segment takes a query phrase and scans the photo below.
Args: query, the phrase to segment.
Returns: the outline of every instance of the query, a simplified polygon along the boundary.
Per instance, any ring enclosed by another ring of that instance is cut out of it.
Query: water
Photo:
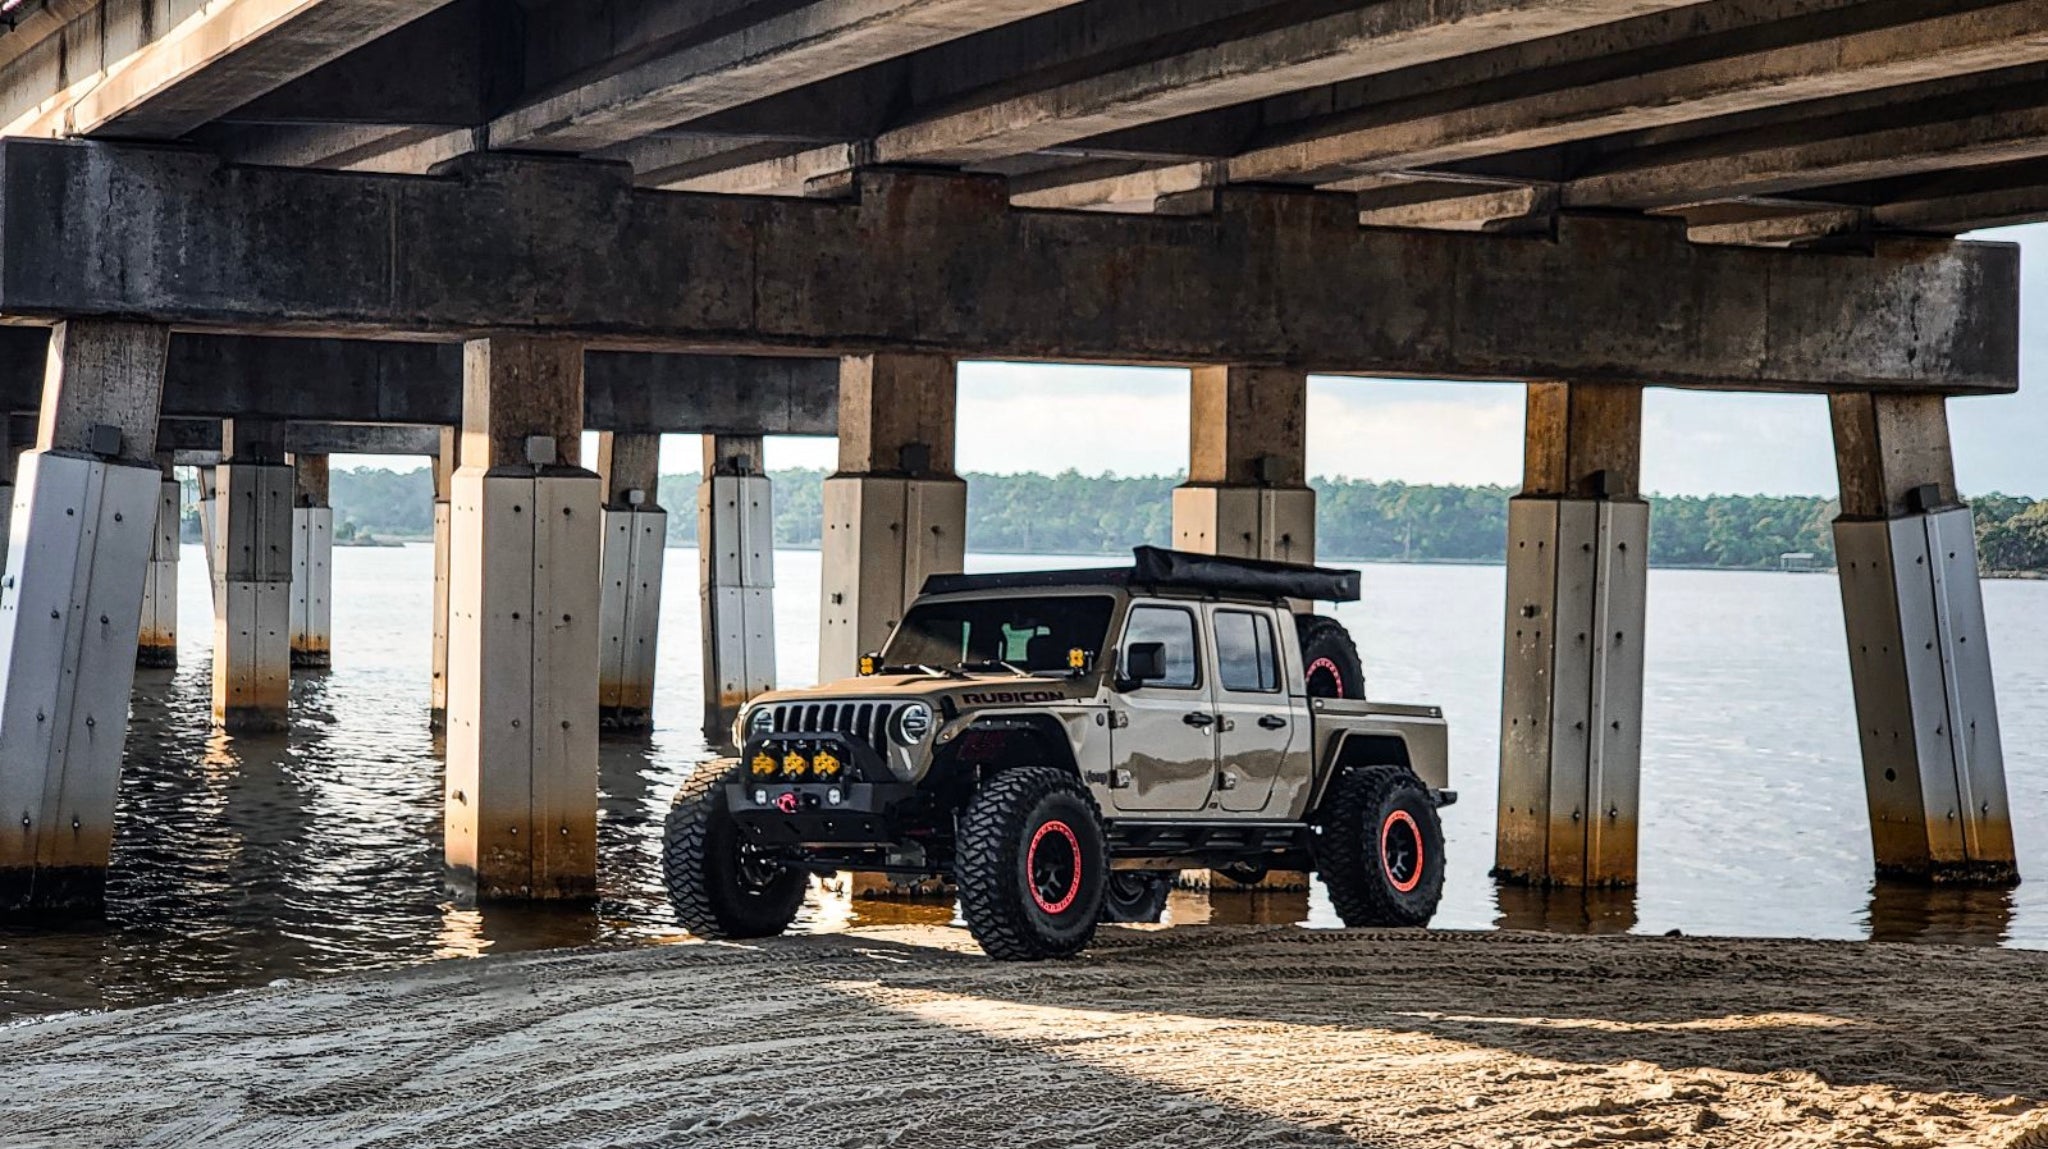
[[[337,548],[334,671],[295,678],[291,734],[235,738],[210,731],[210,604],[198,547],[185,547],[181,583],[181,667],[139,673],[104,922],[0,930],[0,1015],[142,1003],[294,978],[497,951],[677,937],[656,877],[660,819],[677,781],[708,753],[699,733],[697,556],[671,550],[665,576],[656,731],[642,740],[604,743],[601,758],[601,897],[594,909],[467,906],[446,887],[440,859],[440,741],[427,728],[432,550]],[[2022,871],[2043,880],[2011,892],[1873,888],[1838,597],[1832,575],[1661,571],[1651,573],[1639,890],[1591,897],[1496,889],[1486,875],[1492,848],[1504,572],[1499,567],[1367,566],[1367,601],[1338,610],[1360,641],[1375,697],[1441,705],[1452,723],[1453,781],[1462,799],[1445,812],[1450,864],[1440,925],[1934,940],[2048,946],[2048,706],[2048,583],[1995,582],[1986,585]],[[815,552],[778,553],[778,655],[786,684],[814,677],[819,558]],[[1321,894],[1175,898],[1174,920],[1296,920],[1336,924]],[[859,922],[950,919],[947,907],[865,903],[815,894],[798,928],[820,930]],[[972,555],[970,568],[1107,564],[1110,560]]]

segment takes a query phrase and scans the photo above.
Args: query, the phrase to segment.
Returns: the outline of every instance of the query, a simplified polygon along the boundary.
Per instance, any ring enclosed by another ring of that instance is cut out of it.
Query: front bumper
[[[889,846],[898,840],[893,812],[913,799],[913,785],[899,782],[798,783],[736,780],[726,784],[727,807],[744,841],[762,847],[827,846]]]

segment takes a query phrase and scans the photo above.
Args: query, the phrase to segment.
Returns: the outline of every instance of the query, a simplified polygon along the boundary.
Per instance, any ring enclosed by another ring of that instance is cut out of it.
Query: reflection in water
[[[2008,939],[2014,915],[2014,890],[2005,887],[1992,889],[1886,881],[1874,882],[1866,922],[1872,941],[1984,945],[1999,945]]]
[[[1588,889],[1528,886],[1509,883],[1496,883],[1497,914],[1494,919],[1495,928],[1581,934],[1619,934],[1633,931],[1637,925],[1637,897],[1635,889]]]
[[[1177,889],[1170,894],[1165,922],[1174,925],[1253,925],[1302,923],[1310,920],[1310,894],[1306,891],[1267,889],[1227,889],[1211,891]]]

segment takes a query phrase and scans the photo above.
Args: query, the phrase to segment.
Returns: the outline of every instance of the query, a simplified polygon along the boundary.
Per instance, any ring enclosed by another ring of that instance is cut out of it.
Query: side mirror
[[[1149,682],[1162,680],[1167,677],[1166,650],[1163,642],[1143,642],[1132,644],[1124,655],[1124,672],[1119,683],[1119,690],[1135,689]]]

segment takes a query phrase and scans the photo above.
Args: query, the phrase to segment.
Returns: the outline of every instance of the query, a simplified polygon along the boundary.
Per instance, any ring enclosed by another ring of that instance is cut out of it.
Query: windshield
[[[1102,648],[1115,602],[1111,595],[1028,596],[918,603],[911,608],[881,655],[886,666],[976,667],[1003,669],[1002,664],[1032,673],[1065,673],[1070,670],[1069,651],[1079,647],[1091,661]]]

